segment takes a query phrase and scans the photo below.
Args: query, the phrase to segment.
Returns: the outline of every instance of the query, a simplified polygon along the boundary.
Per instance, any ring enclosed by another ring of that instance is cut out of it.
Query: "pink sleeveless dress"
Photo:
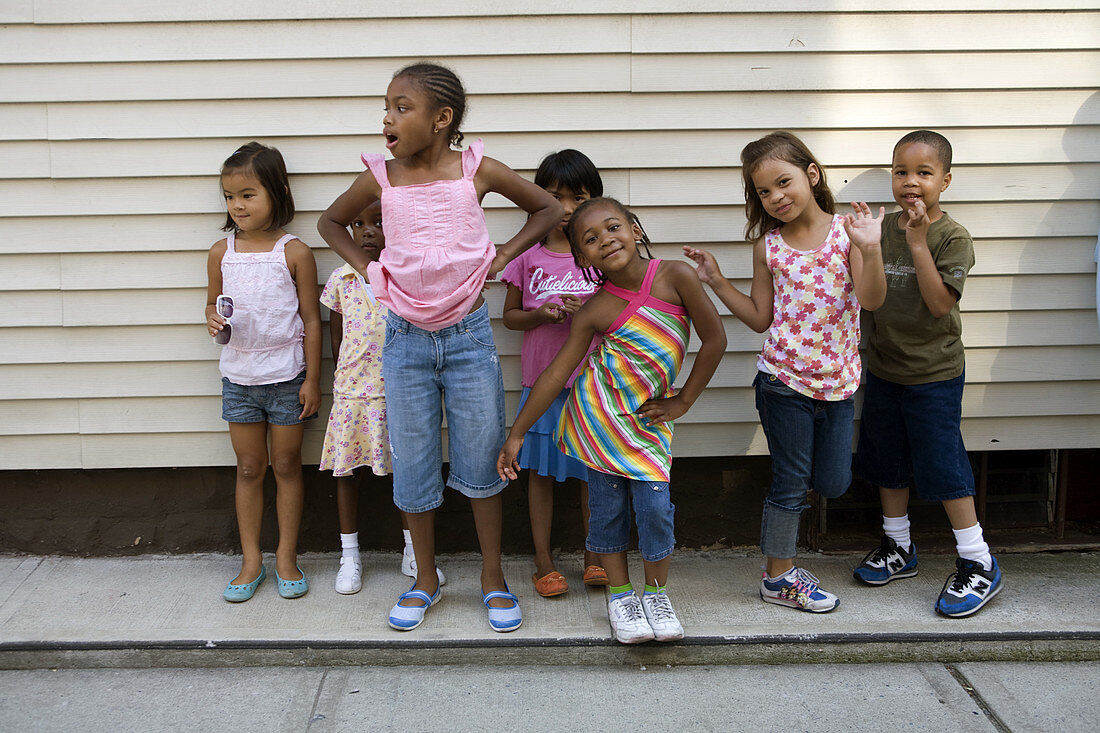
[[[453,325],[467,315],[480,292],[495,254],[473,179],[483,157],[483,143],[479,139],[462,152],[462,178],[403,186],[390,186],[384,155],[365,154],[361,157],[382,188],[381,203],[386,243],[379,260],[368,265],[367,274],[377,299],[386,307],[419,328],[434,331]]]

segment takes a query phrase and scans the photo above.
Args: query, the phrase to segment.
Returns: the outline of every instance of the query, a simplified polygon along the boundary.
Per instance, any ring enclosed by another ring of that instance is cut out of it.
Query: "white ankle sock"
[[[404,553],[411,556],[413,555],[413,545],[411,536],[411,532],[408,530],[402,530],[404,539]]]
[[[359,553],[358,532],[345,534],[344,532],[340,534],[342,550],[342,556],[359,558]]]
[[[907,514],[900,517],[891,517],[883,516],[883,528],[884,534],[894,540],[899,547],[907,552],[911,552],[910,521]]]
[[[990,570],[992,566],[992,560],[988,544],[984,541],[982,527],[977,523],[971,527],[953,531],[956,541],[958,555],[962,558],[979,562],[985,570]]]

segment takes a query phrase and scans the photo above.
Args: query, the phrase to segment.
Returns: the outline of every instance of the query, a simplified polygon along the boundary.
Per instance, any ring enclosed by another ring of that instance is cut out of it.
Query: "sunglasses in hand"
[[[232,334],[232,327],[230,321],[234,309],[232,297],[225,295],[220,295],[216,297],[215,307],[216,313],[224,319],[223,329],[215,334],[213,338],[214,342],[221,345],[225,345],[230,341]]]

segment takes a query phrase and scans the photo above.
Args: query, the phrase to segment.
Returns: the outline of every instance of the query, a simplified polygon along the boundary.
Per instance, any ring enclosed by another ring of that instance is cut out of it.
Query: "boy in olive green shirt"
[[[917,575],[917,559],[907,512],[911,476],[921,498],[942,502],[954,531],[958,554],[955,572],[947,580],[934,608],[948,617],[966,617],[980,610],[1002,588],[1002,574],[985,541],[974,507],[974,480],[960,431],[964,365],[959,304],[966,277],[975,260],[971,235],[941,209],[939,198],[951,182],[951,145],[941,134],[920,129],[903,137],[893,149],[892,193],[902,210],[885,216],[882,225],[882,253],[887,281],[887,297],[882,307],[863,316],[869,343],[865,358],[867,372],[857,459],[864,475],[878,487],[883,510],[883,539],[854,572],[856,579],[874,586]]]

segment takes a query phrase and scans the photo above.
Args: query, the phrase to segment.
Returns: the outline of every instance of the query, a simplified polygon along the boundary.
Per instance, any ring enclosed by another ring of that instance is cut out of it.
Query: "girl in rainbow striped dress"
[[[598,555],[609,577],[609,619],[616,639],[623,643],[682,639],[683,629],[666,594],[667,575],[674,544],[673,523],[674,507],[669,497],[672,421],[685,413],[702,392],[724,353],[726,341],[719,315],[688,264],[642,258],[637,246],[648,248],[649,240],[636,217],[617,200],[601,197],[585,201],[573,214],[566,231],[576,263],[601,289],[575,313],[567,341],[533,387],[501,450],[497,466],[500,477],[514,479],[519,468],[516,459],[526,432],[550,405],[583,358],[594,336],[603,336],[575,382],[557,429],[559,447],[589,467],[589,532],[585,547]],[[631,503],[634,509],[645,570],[645,592],[639,599],[630,583],[626,555],[629,540]],[[689,376],[678,393],[672,386],[684,358],[692,322],[702,342]]]

